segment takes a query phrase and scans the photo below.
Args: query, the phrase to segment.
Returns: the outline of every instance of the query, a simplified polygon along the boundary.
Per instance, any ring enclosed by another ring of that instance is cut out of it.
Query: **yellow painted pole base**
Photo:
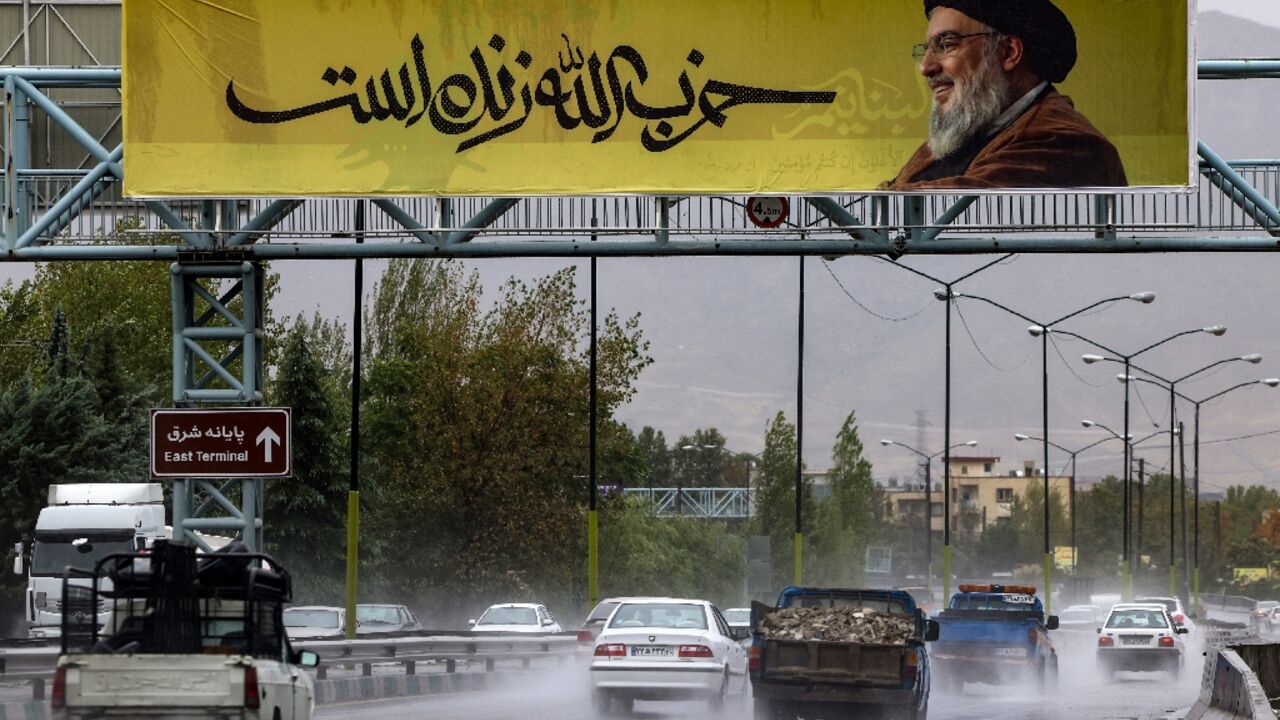
[[[1176,584],[1176,565],[1171,565],[1169,568],[1169,573],[1168,577],[1169,581],[1169,597],[1177,597]]]
[[[948,605],[951,593],[952,563],[952,549],[950,545],[944,545],[943,552],[943,589],[942,606],[945,607]]]
[[[349,491],[347,513],[347,545],[345,591],[345,606],[346,610],[344,632],[345,639],[354,639],[356,635],[356,607],[358,591],[359,527],[360,523],[359,506],[359,491]]]
[[[593,510],[588,512],[588,599],[590,604],[593,608],[599,599],[598,536],[598,512]]]
[[[1052,562],[1053,555],[1047,552],[1044,557],[1044,585],[1042,589],[1044,612],[1046,616],[1051,614],[1052,580],[1051,582]]]
[[[800,587],[803,583],[803,535],[797,532],[794,536],[794,573],[793,584]]]
[[[1129,563],[1126,561],[1122,563],[1122,579],[1121,588],[1122,600],[1126,602],[1131,601],[1133,596],[1132,587],[1132,578]]]

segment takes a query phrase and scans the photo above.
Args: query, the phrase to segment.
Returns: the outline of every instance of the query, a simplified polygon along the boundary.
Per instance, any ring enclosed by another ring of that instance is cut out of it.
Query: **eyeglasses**
[[[946,32],[940,33],[931,38],[927,42],[914,45],[912,49],[912,56],[915,61],[922,61],[927,53],[931,52],[937,58],[950,56],[957,51],[966,39],[974,37],[991,36],[998,36],[1002,34],[994,31],[962,34],[953,32]]]

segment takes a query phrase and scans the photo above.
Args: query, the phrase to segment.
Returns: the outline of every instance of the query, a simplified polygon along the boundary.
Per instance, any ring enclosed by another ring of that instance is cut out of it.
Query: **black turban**
[[[1020,37],[1025,47],[1024,54],[1028,63],[1043,79],[1056,83],[1064,81],[1077,60],[1076,37],[1073,27],[1064,13],[1049,0],[923,0],[926,17],[937,7],[951,8],[987,25],[1000,33]]]

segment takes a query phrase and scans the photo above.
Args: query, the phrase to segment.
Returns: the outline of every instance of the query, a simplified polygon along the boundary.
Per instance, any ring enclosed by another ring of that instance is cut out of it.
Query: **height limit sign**
[[[291,451],[291,414],[289,408],[213,408],[209,409],[152,409],[150,418],[151,478],[211,478],[288,477],[292,474]]]
[[[748,218],[753,224],[759,227],[769,229],[780,227],[787,219],[789,212],[789,203],[785,197],[752,197],[748,199],[746,207]]]

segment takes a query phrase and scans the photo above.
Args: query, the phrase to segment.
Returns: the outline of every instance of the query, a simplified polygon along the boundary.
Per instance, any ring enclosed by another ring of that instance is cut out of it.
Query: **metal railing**
[[[845,230],[800,196],[791,197],[789,223],[775,231],[760,230],[746,219],[744,196],[711,196],[664,198],[632,196],[628,197],[522,198],[484,230],[476,240],[551,237],[587,237],[593,232],[619,240],[650,240],[659,232],[692,240],[744,239],[804,233],[807,237],[845,236]],[[1155,235],[1197,232],[1258,232],[1259,222],[1202,175],[1194,193],[1127,194],[1116,196],[1112,231]],[[1078,192],[1034,195],[990,195],[978,197],[945,228],[946,233],[1093,233],[1101,228],[1096,209],[1097,196]],[[92,242],[114,237],[135,244],[149,234],[167,235],[173,232],[144,202],[124,199],[119,181],[106,177],[95,184],[96,195],[57,224],[61,229],[49,238],[58,242]],[[270,230],[271,238],[317,241],[354,233],[354,201],[344,198],[308,198]],[[485,197],[453,198],[404,197],[387,200],[432,233],[445,234],[462,230],[462,224],[496,199]],[[869,230],[898,229],[923,225],[911,220],[904,199],[845,194],[831,198]],[[30,218],[35,222],[82,180],[85,172],[62,170],[28,170],[19,174],[18,181],[31,199]],[[1280,204],[1280,160],[1244,160],[1228,164],[1273,204]],[[374,211],[367,216],[366,237],[414,239],[403,225],[386,212]],[[962,199],[962,195],[923,197],[923,218],[938,218]],[[166,201],[175,214],[199,227],[202,201],[173,199]],[[235,201],[243,223],[263,213],[274,199],[258,198]],[[669,209],[665,223],[660,218],[662,205]],[[8,195],[0,180],[0,198]]]
[[[310,650],[320,655],[320,663],[316,671],[317,679],[326,679],[329,668],[359,664],[363,677],[372,675],[374,665],[400,665],[407,675],[417,674],[418,663],[444,663],[446,673],[456,672],[458,667],[483,664],[486,671],[494,671],[497,662],[519,662],[523,668],[529,668],[534,660],[549,659],[561,662],[575,653],[580,646],[575,633],[534,635],[451,632],[335,640],[305,639],[290,642],[294,648]],[[46,683],[51,680],[61,651],[57,645],[43,647],[21,647],[0,649],[0,680],[30,681],[34,700],[46,699]]]

